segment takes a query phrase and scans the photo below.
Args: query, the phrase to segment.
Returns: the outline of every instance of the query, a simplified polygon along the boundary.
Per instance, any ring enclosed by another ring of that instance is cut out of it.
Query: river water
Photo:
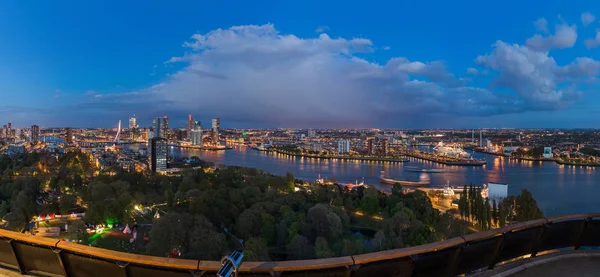
[[[567,214],[600,212],[600,168],[561,165],[551,162],[520,161],[482,153],[472,153],[474,158],[487,160],[487,165],[479,167],[448,166],[412,158],[406,163],[325,160],[312,158],[294,157],[282,154],[262,152],[243,146],[223,151],[210,151],[169,147],[169,155],[175,157],[186,157],[197,156],[204,160],[219,164],[252,167],[283,176],[287,172],[291,172],[296,178],[313,181],[320,175],[323,178],[335,178],[341,183],[350,183],[361,182],[364,177],[365,183],[385,191],[390,191],[392,186],[379,184],[380,171],[385,171],[385,175],[400,179],[418,180],[419,172],[404,171],[404,166],[413,166],[425,168],[443,168],[445,172],[431,174],[431,186],[440,187],[448,182],[453,186],[462,186],[466,184],[480,185],[489,182],[509,183],[509,195],[515,195],[525,188],[531,192],[546,216],[553,216]],[[136,150],[141,146],[133,144],[125,147]]]

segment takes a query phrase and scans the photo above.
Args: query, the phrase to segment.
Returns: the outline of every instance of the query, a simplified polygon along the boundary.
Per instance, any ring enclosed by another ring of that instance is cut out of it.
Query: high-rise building
[[[64,140],[66,144],[72,144],[73,142],[73,133],[71,128],[65,128],[65,135]]]
[[[168,139],[169,125],[168,121],[168,117],[166,116],[164,116],[163,119],[162,131],[161,131],[163,135],[162,137]]]
[[[480,130],[480,131],[479,146],[482,147],[484,146],[483,143],[482,130]]]
[[[196,121],[194,124],[194,127],[192,131],[191,132],[191,140],[192,144],[198,146],[202,146],[202,130],[201,123],[200,121]]]
[[[129,127],[130,131],[132,129],[138,128],[137,123],[137,121],[135,115],[132,116],[134,117],[129,118]]]
[[[148,153],[149,162],[149,167],[152,172],[161,171],[167,169],[167,161],[168,157],[167,144],[167,140],[159,137],[154,137],[156,138],[149,139],[148,146],[149,155]]]
[[[158,117],[153,120],[153,131],[154,129],[153,137],[156,138],[166,138],[168,127],[168,119],[165,115],[165,117]]]
[[[187,120],[187,126],[186,130],[187,134],[187,139],[191,141],[192,137],[192,132],[194,129],[194,123],[195,125],[194,119],[192,115],[193,114],[189,114]]]
[[[308,136],[309,138],[313,138],[316,137],[316,130],[312,129],[308,130]]]
[[[6,133],[6,138],[11,139],[14,137],[14,129],[13,131],[11,122],[8,122]]]
[[[220,120],[219,118],[215,118],[213,119],[212,120],[212,140],[214,145],[219,144],[219,134],[220,124]]]
[[[35,143],[37,143],[39,139],[39,126],[37,125],[32,125],[30,131],[30,142]]]
[[[348,140],[339,140],[338,143],[338,152],[339,154],[348,153],[350,152],[350,141]]]

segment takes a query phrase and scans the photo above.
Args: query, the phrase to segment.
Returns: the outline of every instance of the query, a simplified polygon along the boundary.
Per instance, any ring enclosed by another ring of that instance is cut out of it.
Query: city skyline
[[[353,128],[542,128],[598,128],[600,96],[595,93],[600,62],[593,59],[598,53],[597,21],[594,12],[600,4],[591,2],[576,6],[558,3],[532,2],[515,9],[516,2],[494,7],[495,13],[486,14],[473,2],[447,3],[439,2],[434,12],[427,3],[387,3],[368,6],[327,4],[308,1],[299,6],[273,2],[253,5],[241,3],[239,10],[256,12],[220,13],[228,8],[222,3],[185,3],[186,7],[148,4],[143,6],[125,4],[116,9],[110,2],[82,3],[73,2],[52,4],[19,2],[1,4],[0,17],[6,28],[0,31],[0,39],[6,42],[0,53],[0,83],[5,99],[0,106],[0,118],[22,127],[36,125],[48,127],[111,127],[135,114],[140,126],[150,126],[154,117],[168,115],[172,126],[185,126],[188,113],[205,123],[218,116],[228,127]],[[114,20],[106,21],[104,15],[109,12]]]

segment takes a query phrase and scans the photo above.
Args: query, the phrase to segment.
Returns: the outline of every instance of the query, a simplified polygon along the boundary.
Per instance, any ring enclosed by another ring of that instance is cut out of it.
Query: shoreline
[[[302,157],[322,159],[334,159],[347,160],[370,161],[399,162],[400,163],[409,162],[409,159],[391,158],[381,158],[359,157],[337,156],[325,156],[319,155],[303,154],[291,153],[283,151],[277,150],[264,150],[267,152],[272,152],[298,157]],[[476,160],[470,161],[446,161],[432,157],[428,157],[424,155],[420,155],[411,153],[405,153],[400,156],[406,156],[438,163],[446,165],[461,166],[482,166],[486,164],[486,161],[480,161]]]
[[[320,155],[302,154],[291,153],[283,151],[277,150],[263,150],[253,149],[257,151],[268,152],[272,152],[287,155],[298,157],[314,158],[319,159],[335,159],[346,160],[369,161],[376,161],[393,162],[400,163],[409,162],[408,158],[404,159],[398,158],[377,158],[361,157],[339,156],[324,156]]]

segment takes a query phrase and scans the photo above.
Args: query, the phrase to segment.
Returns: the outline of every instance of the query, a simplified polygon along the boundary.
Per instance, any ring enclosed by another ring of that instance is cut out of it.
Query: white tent
[[[128,224],[127,224],[123,231],[124,234],[130,234],[131,232],[130,228],[129,228]]]

